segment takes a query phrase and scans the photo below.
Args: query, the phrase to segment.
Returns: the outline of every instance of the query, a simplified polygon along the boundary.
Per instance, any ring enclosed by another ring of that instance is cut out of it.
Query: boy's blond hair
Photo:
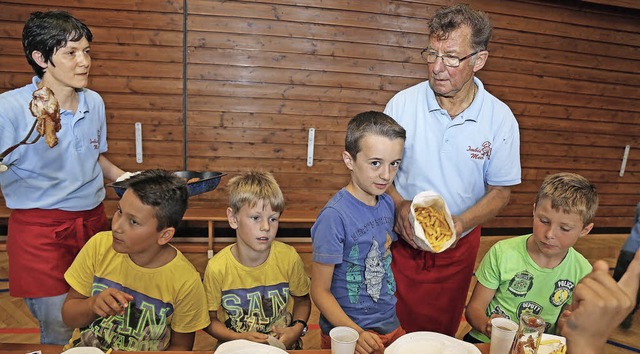
[[[284,211],[285,205],[283,194],[277,182],[271,173],[259,171],[247,171],[230,179],[228,183],[230,197],[229,206],[235,214],[245,205],[253,207],[260,201],[268,202],[273,211],[281,213]]]
[[[595,216],[599,199],[596,187],[582,176],[574,173],[563,172],[547,176],[543,182],[536,197],[536,206],[541,200],[550,199],[553,210],[561,210],[565,213],[574,213],[580,215],[584,226],[588,225]]]

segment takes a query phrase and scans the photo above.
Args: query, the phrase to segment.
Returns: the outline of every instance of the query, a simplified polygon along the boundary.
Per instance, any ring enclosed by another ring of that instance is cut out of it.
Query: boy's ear
[[[227,213],[228,222],[231,228],[233,229],[237,229],[238,225],[238,222],[236,214],[233,211],[231,207],[228,207],[226,211]]]
[[[590,223],[581,230],[580,234],[580,238],[585,236],[591,231],[594,226],[594,223]]]
[[[47,68],[48,66],[47,62],[44,59],[44,57],[40,51],[33,51],[31,55],[33,60],[41,67],[43,68]]]
[[[342,155],[344,163],[351,172],[353,170],[353,166],[354,160],[350,154],[346,151],[343,151]]]
[[[163,230],[162,230],[159,238],[158,239],[158,244],[160,245],[164,245],[170,242],[175,234],[176,229],[173,227],[168,227]]]
[[[533,204],[533,215],[535,218],[536,205],[535,201]]]

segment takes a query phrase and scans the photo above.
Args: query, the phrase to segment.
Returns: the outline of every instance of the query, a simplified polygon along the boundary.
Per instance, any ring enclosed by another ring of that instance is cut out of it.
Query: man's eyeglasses
[[[421,51],[421,57],[428,63],[435,63],[438,57],[441,57],[445,66],[450,67],[458,67],[462,61],[463,61],[480,52],[481,51],[476,51],[468,55],[461,58],[445,54],[440,54],[428,48]]]

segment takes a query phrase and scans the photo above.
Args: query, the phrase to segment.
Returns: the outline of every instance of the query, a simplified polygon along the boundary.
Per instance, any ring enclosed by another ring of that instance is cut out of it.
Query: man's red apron
[[[9,277],[10,295],[15,297],[34,298],[54,296],[68,292],[69,286],[64,279],[64,274],[88,239],[98,232],[108,230],[109,224],[102,204],[91,210],[75,212],[56,210],[30,209],[20,209],[12,210],[9,220],[8,229],[7,249],[9,258]]]
[[[480,241],[481,226],[478,226],[458,242],[456,247],[437,254],[414,249],[401,238],[391,246],[392,256],[392,269],[397,285],[396,295],[397,299],[396,311],[402,327],[408,332],[423,331],[431,331],[453,336],[457,332],[466,302]]]

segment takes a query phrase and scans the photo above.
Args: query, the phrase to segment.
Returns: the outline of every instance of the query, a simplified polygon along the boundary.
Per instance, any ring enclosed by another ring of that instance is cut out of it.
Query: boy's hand
[[[488,319],[486,324],[485,331],[486,332],[484,332],[487,337],[491,338],[492,328],[492,322],[491,324],[492,319],[500,317],[504,317],[497,314],[492,314]]]
[[[112,288],[107,288],[98,294],[92,297],[91,309],[99,316],[104,317],[120,314],[120,315],[124,314],[124,310],[128,307],[128,303],[133,300],[133,296],[119,290]]]
[[[356,348],[356,353],[360,354],[383,353],[384,349],[384,346],[380,338],[376,334],[366,331],[360,333]]]
[[[256,332],[244,332],[246,333],[241,333],[241,334],[240,338],[243,339],[258,343],[267,344],[268,344],[267,337],[268,339],[268,335],[262,333]]]
[[[286,348],[291,348],[294,343],[299,339],[300,335],[300,330],[295,327],[273,327],[272,330],[274,333],[274,337],[284,344]]]

